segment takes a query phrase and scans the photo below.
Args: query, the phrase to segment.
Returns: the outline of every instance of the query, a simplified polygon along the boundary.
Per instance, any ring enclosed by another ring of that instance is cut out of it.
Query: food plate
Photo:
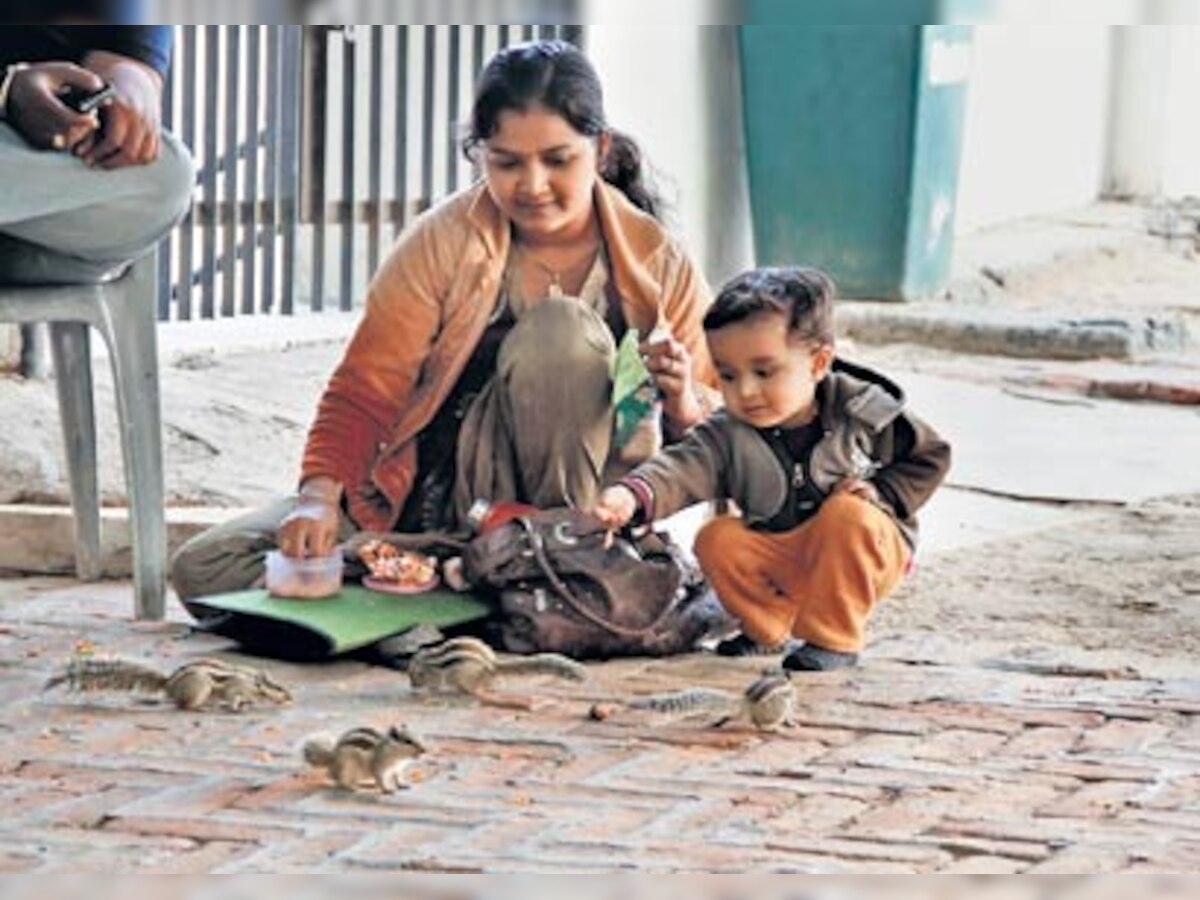
[[[439,561],[434,557],[410,551],[402,551],[385,540],[372,540],[359,549],[359,556],[368,567],[370,574],[363,578],[363,585],[369,589],[390,594],[408,595],[424,593],[436,588],[440,582],[438,571]]]
[[[371,590],[386,593],[400,595],[411,595],[425,593],[437,587],[440,581],[439,577],[435,575],[432,579],[422,583],[413,584],[369,576],[365,576],[362,581],[363,586]]]

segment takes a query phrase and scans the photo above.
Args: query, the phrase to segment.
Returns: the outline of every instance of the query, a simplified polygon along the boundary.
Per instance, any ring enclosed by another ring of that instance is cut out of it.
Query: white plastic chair
[[[116,280],[104,284],[44,286],[0,285],[0,322],[31,323],[48,321],[74,513],[76,572],[81,581],[97,580],[101,573],[100,516],[89,326],[98,330],[105,341],[112,366],[132,532],[136,618],[163,619],[167,558],[161,423],[156,334],[156,253],[150,253]]]

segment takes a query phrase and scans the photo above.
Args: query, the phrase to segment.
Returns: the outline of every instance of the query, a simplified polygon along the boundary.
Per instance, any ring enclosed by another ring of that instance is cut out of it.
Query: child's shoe
[[[763,656],[780,654],[798,647],[797,643],[789,638],[777,646],[769,647],[758,643],[744,633],[740,633],[718,643],[714,649],[718,655],[730,657]]]
[[[782,666],[785,670],[800,671],[827,671],[856,666],[858,662],[858,653],[833,651],[810,643],[805,643],[789,652],[782,661]]]

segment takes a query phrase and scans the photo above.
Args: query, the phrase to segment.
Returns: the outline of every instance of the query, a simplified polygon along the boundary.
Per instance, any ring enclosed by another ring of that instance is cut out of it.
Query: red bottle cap
[[[518,517],[530,515],[538,511],[537,507],[528,504],[512,501],[501,501],[493,502],[480,498],[473,502],[467,514],[467,522],[475,534],[483,534]]]

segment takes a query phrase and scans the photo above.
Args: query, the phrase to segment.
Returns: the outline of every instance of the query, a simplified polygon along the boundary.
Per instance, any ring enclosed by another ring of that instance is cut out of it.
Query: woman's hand
[[[283,519],[276,537],[276,543],[285,556],[295,558],[330,556],[336,543],[339,526],[339,507],[341,487],[330,479],[313,479],[302,485],[295,509]]]
[[[692,360],[686,346],[664,330],[656,329],[639,346],[646,366],[662,395],[664,414],[681,433],[703,419],[703,411],[695,393],[692,375]]]
[[[93,139],[100,122],[95,113],[85,114],[75,112],[61,101],[62,94],[72,87],[91,92],[104,88],[104,81],[95,73],[71,63],[61,62],[34,63],[13,75],[6,113],[7,121],[34,148],[42,150],[71,150]]]
[[[606,489],[601,493],[589,514],[598,520],[610,531],[615,531],[625,526],[637,512],[638,504],[637,497],[628,487],[617,485]]]
[[[88,165],[111,169],[154,162],[160,152],[162,78],[154,69],[138,61],[105,51],[93,51],[83,60],[86,66],[112,84],[116,93],[114,100],[100,111],[102,129],[74,147],[72,151]]]

